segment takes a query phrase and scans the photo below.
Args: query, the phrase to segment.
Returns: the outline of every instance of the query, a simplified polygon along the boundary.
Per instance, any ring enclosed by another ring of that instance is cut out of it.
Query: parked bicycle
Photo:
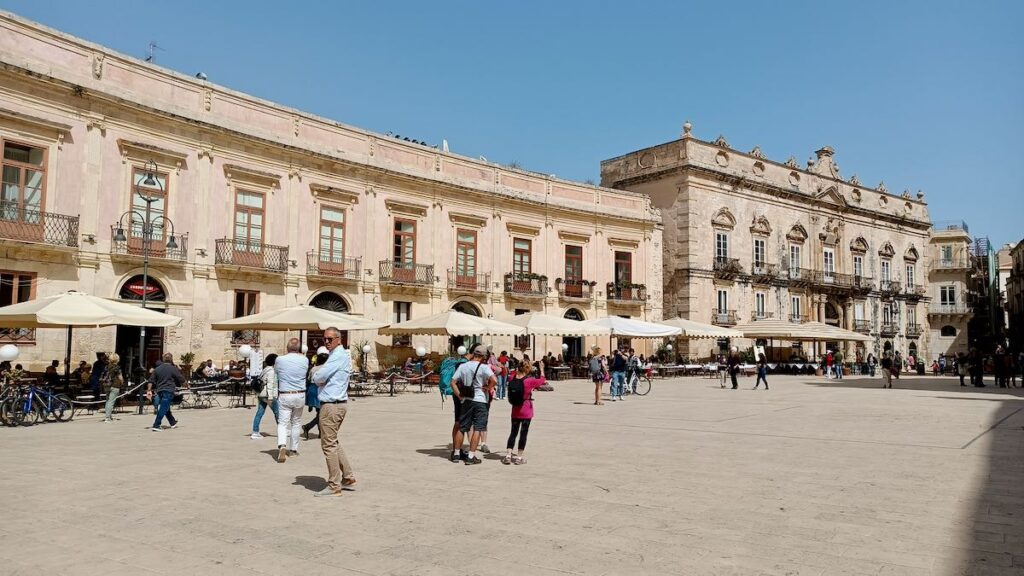
[[[3,419],[6,424],[13,426],[30,426],[42,421],[52,418],[57,421],[70,421],[75,413],[71,398],[64,394],[54,394],[48,390],[31,385],[26,386],[17,386],[15,391],[5,400],[0,410],[3,414]]]
[[[630,370],[627,374],[626,384],[624,386],[624,393],[645,396],[651,391],[652,385],[652,379],[645,371],[639,370]]]

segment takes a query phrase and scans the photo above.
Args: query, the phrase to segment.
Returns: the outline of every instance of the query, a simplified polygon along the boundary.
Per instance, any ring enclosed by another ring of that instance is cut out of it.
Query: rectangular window
[[[755,318],[765,318],[766,316],[765,312],[766,306],[766,294],[762,292],[756,292],[755,295]]]
[[[134,185],[130,191],[133,211],[147,220],[154,223],[152,242],[150,246],[151,250],[161,250],[165,236],[164,223],[163,219],[156,221],[160,216],[165,216],[167,207],[168,189],[168,178],[166,173],[156,172],[150,173],[136,167],[133,171],[132,181]],[[143,223],[133,212],[129,229],[131,246],[141,251],[144,234]],[[148,203],[135,191],[140,190],[148,197],[155,201]]]
[[[915,266],[911,265],[906,265],[906,287],[908,291],[914,290],[915,282]]]
[[[907,306],[907,322],[908,326],[917,324],[916,313],[916,306]]]
[[[829,248],[825,248],[823,251],[823,277],[826,282],[833,282],[835,278],[835,254],[833,249]]]
[[[456,247],[456,281],[458,285],[476,286],[477,244],[477,231],[460,229],[456,233],[457,244]]]
[[[881,260],[881,276],[880,280],[883,282],[887,282],[891,280],[891,261],[887,260]]]
[[[943,266],[950,267],[952,266],[953,258],[953,246],[949,245],[942,245],[940,248],[940,260]]]
[[[583,248],[579,246],[566,245],[565,248],[565,281],[581,281],[583,278]]]
[[[519,350],[525,351],[529,349],[531,345],[531,335],[515,336],[515,348]],[[527,309],[515,309],[513,314],[517,316],[532,312]]]
[[[255,291],[235,290],[234,295],[235,299],[234,304],[234,318],[242,317],[254,314],[258,312],[259,292]],[[232,344],[259,344],[259,332],[255,330],[240,330],[232,332]]]
[[[795,321],[797,322],[801,321],[802,315],[801,297],[795,295],[791,297],[791,321]]]
[[[26,302],[34,299],[36,274],[23,272],[5,272],[0,272],[0,307]],[[35,341],[35,328],[0,328],[0,342],[31,343]]]
[[[260,252],[262,248],[264,224],[264,195],[261,193],[242,190],[237,190],[235,200],[235,222],[234,237],[236,251]]]
[[[614,255],[615,259],[614,264],[615,268],[614,272],[615,282],[622,284],[632,284],[632,252],[626,252],[616,251]]]
[[[863,302],[857,302],[854,307],[854,319],[858,321],[863,321],[865,318],[865,306]]]
[[[859,277],[863,277],[863,257],[856,254],[853,258],[853,271],[855,276]]]
[[[393,228],[394,232],[393,237],[393,262],[396,270],[400,268],[405,268],[409,269],[414,268],[416,257],[415,247],[416,235],[416,222],[411,220],[399,219],[395,219]]]
[[[723,314],[727,312],[729,303],[728,292],[727,290],[718,290],[717,293],[718,313]]]
[[[952,307],[956,305],[956,290],[954,285],[940,286],[940,305],[945,306]]]
[[[728,240],[728,235],[724,232],[716,232],[715,241],[716,250],[715,255],[717,259],[725,259],[729,257]]]
[[[393,316],[392,320],[394,324],[409,321],[411,312],[411,302],[393,301]],[[406,347],[411,346],[411,336],[407,335],[395,335],[392,339],[392,345],[397,346]]]
[[[753,249],[754,247],[753,258],[754,266],[759,267],[763,267],[765,263],[766,249],[766,244],[764,239],[759,238],[755,238],[753,242]]]
[[[893,320],[893,311],[890,305],[887,304],[883,306],[882,313],[882,320],[884,324],[891,324]]]
[[[38,213],[44,208],[44,198],[47,154],[45,149],[7,141],[3,141],[2,175],[2,188],[0,188],[0,218],[33,224],[41,224],[41,217]]]
[[[340,267],[344,267],[345,243],[345,213],[343,209],[327,206],[322,206],[320,216],[319,247],[319,261],[323,264]]]
[[[531,240],[519,238],[513,238],[513,272],[516,274],[530,274],[532,271],[532,244]]]
[[[802,267],[801,246],[793,244],[795,245],[790,245],[790,255],[789,262],[790,270],[797,270]]]

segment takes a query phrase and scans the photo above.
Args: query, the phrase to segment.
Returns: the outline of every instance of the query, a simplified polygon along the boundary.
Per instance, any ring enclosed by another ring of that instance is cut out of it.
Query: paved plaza
[[[275,439],[250,440],[251,409],[184,410],[178,430],[148,431],[152,416],[124,415],[112,425],[84,415],[71,423],[0,430],[0,492],[4,493],[0,537],[0,573],[24,575],[265,574],[273,575],[656,574],[731,575],[1024,575],[1024,394],[1019,390],[960,388],[952,378],[906,378],[893,390],[880,390],[880,380],[775,376],[770,391],[752,391],[753,378],[742,378],[740,390],[721,389],[716,379],[688,378],[656,381],[651,395],[594,407],[589,382],[556,382],[556,392],[538,392],[526,466],[503,466],[494,454],[473,468],[446,461],[452,407],[435,393],[358,399],[342,428],[343,442],[356,469],[359,490],[334,499],[312,498],[324,485],[325,465],[316,440],[302,443],[300,457],[275,463]],[[491,419],[493,448],[503,447],[509,427],[509,404],[498,401]],[[271,432],[274,418],[268,413],[262,430]]]

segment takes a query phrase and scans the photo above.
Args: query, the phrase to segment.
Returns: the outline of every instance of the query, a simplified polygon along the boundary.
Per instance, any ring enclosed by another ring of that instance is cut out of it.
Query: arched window
[[[311,306],[322,309],[334,312],[349,313],[349,307],[343,298],[337,294],[332,292],[323,292],[314,297],[310,303]]]
[[[143,275],[137,275],[130,278],[123,283],[119,292],[119,297],[124,300],[142,300],[143,294],[146,294],[146,300],[155,302],[159,301],[161,302],[166,300],[166,293],[161,283],[149,275],[143,283]]]
[[[941,327],[940,332],[940,336],[945,337],[954,337],[957,335],[957,331],[955,327],[948,325]]]
[[[483,316],[481,310],[472,303],[467,301],[458,301],[450,308],[455,311],[479,317]]]
[[[583,314],[578,310],[574,308],[570,308],[564,313],[564,318],[573,320],[582,321],[584,320]]]

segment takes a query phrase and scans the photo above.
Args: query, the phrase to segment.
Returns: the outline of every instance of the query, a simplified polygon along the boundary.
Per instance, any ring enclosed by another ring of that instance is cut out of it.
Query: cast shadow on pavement
[[[324,490],[327,486],[327,482],[323,477],[315,476],[296,476],[295,481],[293,485],[301,486],[312,492],[318,492]]]
[[[997,388],[989,378],[985,387],[960,386],[958,379],[949,377],[938,377],[913,375],[891,380],[894,389],[956,393],[989,394],[1011,395],[1024,397],[1024,388]],[[827,388],[851,388],[870,389],[875,388],[882,389],[882,380],[879,376],[874,378],[854,376],[842,379],[826,379],[822,377],[808,377],[818,379],[802,381],[803,384]]]
[[[416,452],[420,454],[441,458],[448,460],[450,456],[450,450],[447,445],[428,449],[417,449]]]
[[[279,449],[275,448],[273,449],[260,451],[263,453],[267,455],[273,459],[276,462],[278,454],[278,450]]]

